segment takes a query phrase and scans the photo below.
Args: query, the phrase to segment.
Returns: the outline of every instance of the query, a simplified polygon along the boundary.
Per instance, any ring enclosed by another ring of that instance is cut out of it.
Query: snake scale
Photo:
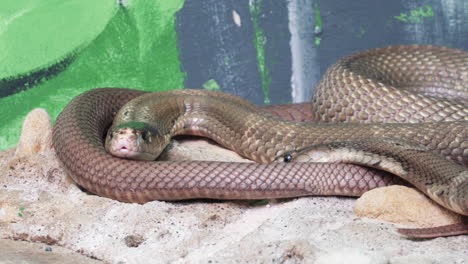
[[[391,184],[398,180],[378,168],[397,174],[404,174],[407,180],[440,204],[463,215],[468,215],[468,79],[468,55],[466,51],[432,46],[410,45],[367,50],[343,58],[329,68],[316,88],[311,104],[285,105],[272,106],[264,111],[237,97],[221,93],[192,90],[182,90],[149,94],[136,90],[112,88],[94,89],[75,97],[65,108],[56,120],[53,131],[53,144],[58,157],[75,182],[93,193],[121,201],[142,203],[154,200],[174,200],[198,198],[233,199],[261,199],[315,195],[337,195],[358,196],[370,189]],[[259,163],[246,163],[187,161],[172,162],[127,160],[112,156],[106,150],[103,142],[116,114],[126,104],[113,125],[126,121],[126,117],[143,122],[161,117],[155,121],[159,127],[155,133],[165,139],[178,134],[186,134],[206,136]],[[447,228],[440,235],[467,233],[467,224]],[[311,124],[280,120],[278,115],[291,120],[302,121],[311,119],[321,122]],[[298,161],[302,158],[307,162],[279,162],[287,157]],[[422,231],[419,236],[434,236],[430,232]],[[312,107],[312,112],[306,113],[304,107]],[[321,161],[321,153],[330,158]],[[406,234],[418,236],[417,230]],[[364,164],[374,168],[367,168],[354,164]],[[143,113],[131,112],[143,109]]]

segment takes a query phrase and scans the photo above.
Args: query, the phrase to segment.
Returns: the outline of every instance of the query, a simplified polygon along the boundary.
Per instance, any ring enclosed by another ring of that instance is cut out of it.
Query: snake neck
[[[468,132],[465,122],[452,122],[446,129],[453,131],[445,138],[440,138],[441,127],[433,123],[423,124],[417,124],[419,129],[415,129],[416,124],[307,124],[282,120],[261,111],[253,111],[237,106],[227,107],[221,103],[207,108],[194,107],[185,103],[183,108],[179,108],[179,114],[173,120],[173,128],[169,133],[168,138],[179,135],[193,135],[209,138],[221,145],[236,152],[245,157],[254,161],[264,163],[273,162],[287,153],[318,144],[359,140],[374,138],[398,138],[408,140],[421,145],[434,152],[442,154],[459,163],[464,164],[468,163],[467,159],[462,155],[447,155],[443,143],[444,139],[462,143]]]

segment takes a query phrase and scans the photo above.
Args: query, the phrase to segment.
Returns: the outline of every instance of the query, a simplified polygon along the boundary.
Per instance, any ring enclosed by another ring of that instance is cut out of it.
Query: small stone
[[[31,111],[26,117],[23,123],[23,126],[21,134],[16,150],[15,155],[16,157],[23,156],[27,156],[41,152],[46,150],[51,149],[51,139],[52,129],[51,120],[46,110],[40,108],[36,108]]]
[[[129,235],[124,238],[125,244],[129,247],[137,247],[141,245],[145,240],[142,236],[138,235]]]
[[[430,227],[453,224],[461,221],[461,217],[457,214],[450,211],[438,205],[416,189],[397,185],[374,189],[363,194],[357,201],[354,210],[355,214],[361,217],[365,217],[383,220],[390,222],[421,227]]]

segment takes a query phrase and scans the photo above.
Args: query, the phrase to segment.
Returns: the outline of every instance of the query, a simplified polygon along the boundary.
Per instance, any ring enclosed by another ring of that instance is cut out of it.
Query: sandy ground
[[[116,263],[323,263],[468,263],[468,236],[463,236],[422,240],[407,239],[394,230],[402,225],[357,216],[353,210],[357,199],[340,197],[314,197],[261,201],[212,201],[202,200],[179,202],[154,201],[142,205],[123,203],[84,192],[69,179],[50,148],[46,146],[22,154],[14,149],[0,152],[0,259],[0,263],[91,263],[95,262]],[[169,158],[201,155],[210,159],[215,158],[238,159],[235,154],[221,150],[221,154],[211,149],[211,144],[203,141],[175,144]],[[439,213],[424,209],[429,216]]]

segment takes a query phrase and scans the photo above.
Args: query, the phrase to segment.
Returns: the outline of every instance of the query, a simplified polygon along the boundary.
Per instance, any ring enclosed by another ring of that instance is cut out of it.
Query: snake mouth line
[[[119,147],[121,148],[111,150],[112,154],[113,155],[121,158],[130,159],[135,159],[135,157],[137,157],[141,160],[153,160],[155,159],[154,156],[149,153],[144,152],[136,151],[130,149],[125,146]]]

